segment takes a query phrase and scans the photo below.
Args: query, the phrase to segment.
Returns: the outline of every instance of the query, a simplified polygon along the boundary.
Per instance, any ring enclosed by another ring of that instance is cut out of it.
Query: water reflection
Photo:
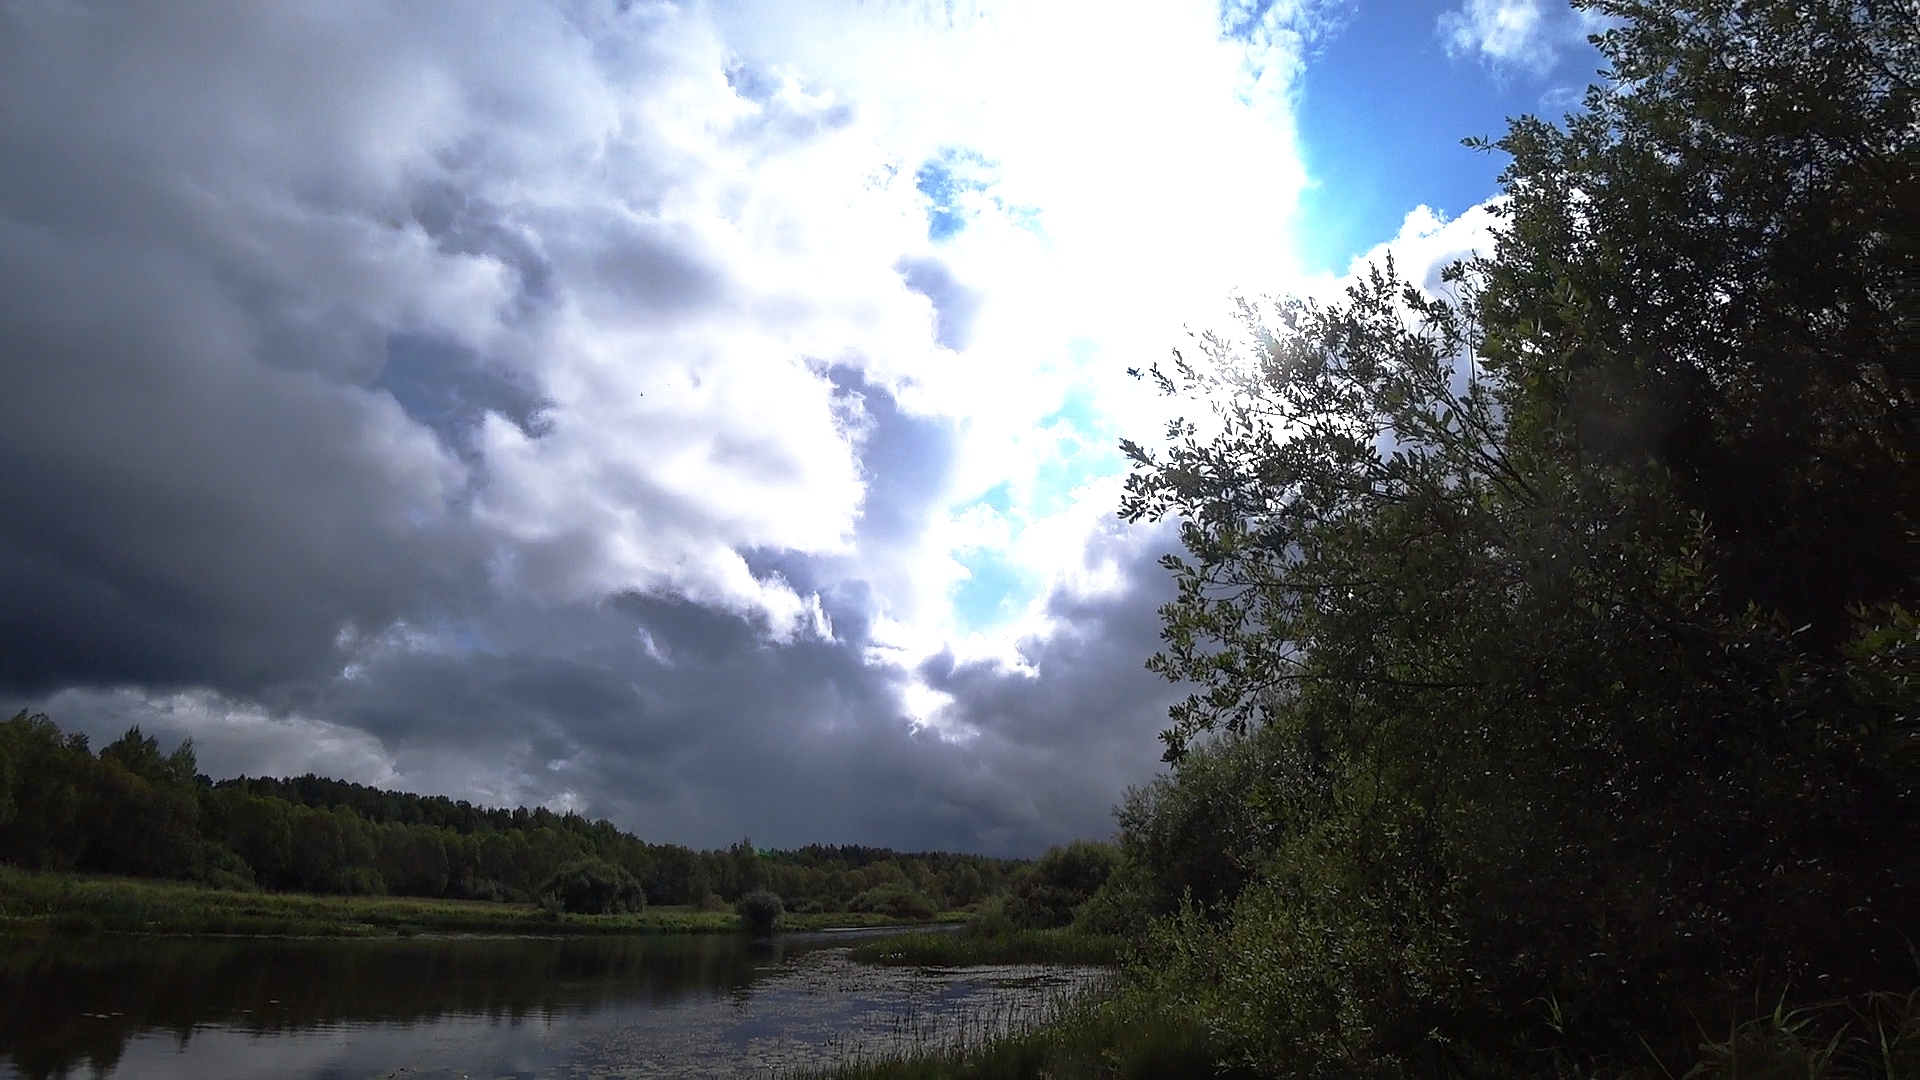
[[[103,937],[78,940],[0,939],[0,1076],[37,1079],[69,1076],[354,1078],[380,1076],[575,1076],[725,1075],[823,1062],[848,1052],[947,1037],[954,1026],[1005,1027],[1049,997],[1084,984],[1093,976],[1073,969],[997,969],[964,973],[899,971],[852,964],[840,938],[797,936],[755,946],[726,934],[594,939],[424,939],[375,941]]]

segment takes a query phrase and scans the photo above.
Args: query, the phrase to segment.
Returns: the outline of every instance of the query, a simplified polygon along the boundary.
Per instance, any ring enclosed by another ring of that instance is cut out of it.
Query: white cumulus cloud
[[[1539,76],[1551,70],[1563,52],[1603,26],[1605,20],[1590,13],[1569,8],[1562,0],[1467,0],[1461,8],[1446,12],[1439,18],[1437,30],[1450,55],[1478,57],[1497,69],[1522,70]]]

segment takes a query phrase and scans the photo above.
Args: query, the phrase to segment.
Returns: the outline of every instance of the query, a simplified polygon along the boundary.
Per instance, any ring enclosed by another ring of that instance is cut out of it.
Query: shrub
[[[1087,901],[1079,905],[1075,911],[1072,924],[1077,931],[1087,934],[1136,938],[1146,934],[1154,916],[1157,894],[1156,885],[1142,868],[1124,861]]]
[[[544,907],[549,896],[567,913],[600,915],[642,911],[645,907],[644,892],[638,882],[624,869],[607,861],[591,858],[582,858],[563,865],[545,882],[540,891]]]
[[[1089,841],[1076,841],[1068,845],[1049,849],[1016,884],[1013,899],[1007,910],[1008,919],[1017,925],[1040,928],[1065,926],[1073,921],[1076,908],[1090,900],[1112,874],[1119,862],[1119,853],[1113,845]]]
[[[903,885],[890,883],[874,887],[855,896],[848,904],[848,911],[882,914],[897,918],[926,920],[934,917],[939,912],[934,902],[923,894]]]
[[[745,927],[756,936],[766,936],[771,934],[776,922],[784,912],[784,904],[779,896],[764,889],[757,889],[743,895],[735,904],[735,910],[742,920]]]
[[[242,858],[223,845],[203,841],[197,876],[199,881],[211,887],[231,891],[252,892],[259,891],[252,870]]]

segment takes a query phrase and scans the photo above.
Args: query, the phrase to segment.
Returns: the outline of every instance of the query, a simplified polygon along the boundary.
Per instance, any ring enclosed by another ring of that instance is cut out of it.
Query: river
[[[886,968],[852,961],[847,935],[784,935],[756,945],[729,935],[658,935],[609,938],[430,938],[362,940],[134,937],[0,940],[0,1079],[85,1077],[103,1080],[407,1080],[777,1076],[856,1057],[975,1041],[1030,1023],[1063,998],[1102,981],[1100,969],[1044,965],[951,969]]]

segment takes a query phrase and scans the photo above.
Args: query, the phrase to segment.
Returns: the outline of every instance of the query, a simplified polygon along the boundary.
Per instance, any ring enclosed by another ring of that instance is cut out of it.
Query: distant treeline
[[[674,905],[728,902],[759,888],[777,893],[790,911],[876,911],[903,916],[925,916],[1004,894],[1023,865],[1020,861],[947,853],[899,853],[884,848],[812,845],[793,851],[759,852],[745,839],[723,851],[648,843],[606,821],[540,808],[495,809],[440,797],[389,791],[311,775],[291,779],[241,778],[215,783],[199,773],[191,740],[167,754],[136,727],[95,754],[84,734],[62,732],[49,717],[23,712],[0,724],[0,862],[31,869],[83,871],[196,881],[224,887],[341,894],[377,894],[513,901],[536,901],[561,869],[596,862],[620,868],[643,888],[647,903]]]

